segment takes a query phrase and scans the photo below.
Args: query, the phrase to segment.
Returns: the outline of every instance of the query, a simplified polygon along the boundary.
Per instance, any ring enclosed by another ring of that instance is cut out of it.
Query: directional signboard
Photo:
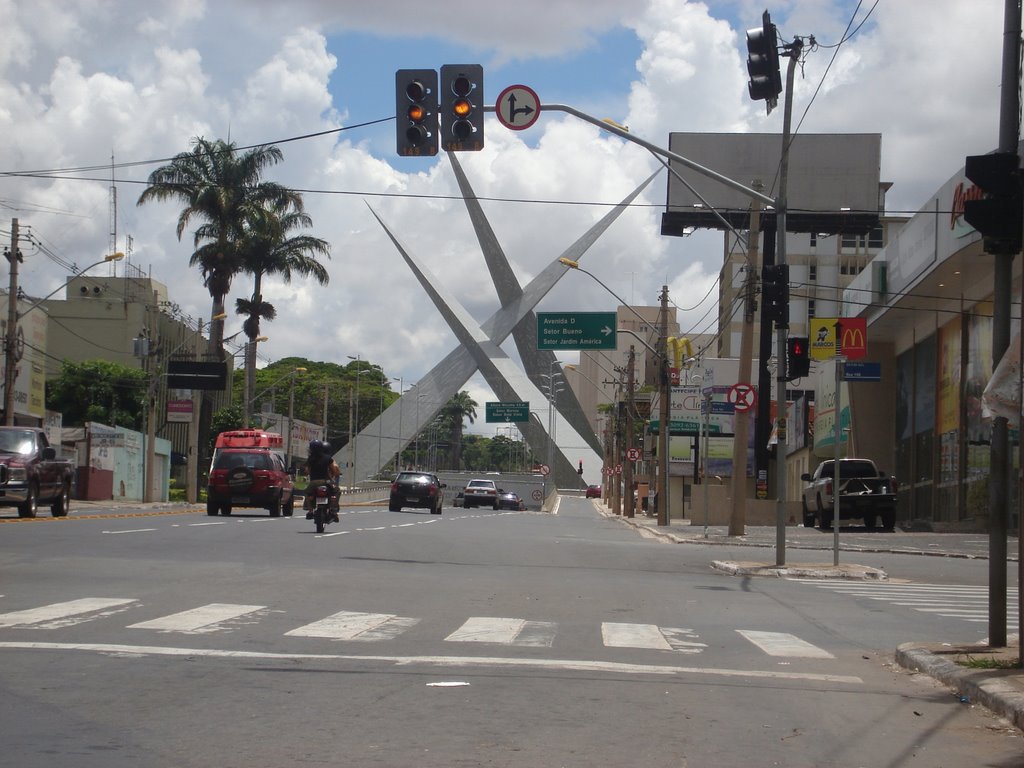
[[[538,331],[537,346],[538,350],[573,350],[616,349],[616,312],[541,313],[537,315],[537,327]]]
[[[848,362],[844,364],[842,371],[842,380],[847,381],[861,381],[876,382],[881,380],[881,364],[876,362]]]
[[[487,423],[495,423],[495,422],[506,423],[510,422],[515,423],[525,422],[529,421],[529,402],[486,402],[485,406],[486,420]]]

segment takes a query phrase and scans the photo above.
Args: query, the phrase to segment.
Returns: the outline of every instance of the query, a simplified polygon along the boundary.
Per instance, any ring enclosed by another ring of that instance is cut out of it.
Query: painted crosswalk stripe
[[[214,603],[159,618],[130,625],[126,628],[133,629],[148,629],[169,632],[177,632],[195,634],[214,632],[224,629],[224,623],[265,609],[267,606]]]
[[[95,617],[85,615],[117,608],[136,602],[134,599],[111,598],[84,598],[75,600],[51,604],[32,609],[0,614],[0,627],[31,626],[39,626],[47,628],[57,628],[83,622]]]
[[[700,653],[707,645],[696,641],[697,634],[691,629],[661,627],[651,624],[604,622],[602,626],[602,637],[605,647],[637,648],[672,651],[687,653]]]
[[[538,647],[550,647],[554,639],[556,626],[553,622],[530,621],[513,618],[485,617],[470,617],[459,629],[447,636],[445,640],[451,642],[471,642]]]
[[[747,630],[735,630],[740,634],[767,654],[774,657],[825,658],[835,658],[832,654],[791,634],[787,633]]]
[[[419,622],[420,619],[381,614],[343,611],[317,621],[286,632],[285,636],[313,637],[337,640],[368,641],[386,640],[397,636]]]

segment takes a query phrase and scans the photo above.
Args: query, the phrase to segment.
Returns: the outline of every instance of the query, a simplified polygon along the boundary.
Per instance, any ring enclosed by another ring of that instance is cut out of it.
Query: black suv
[[[445,484],[435,475],[431,473],[407,471],[399,473],[391,485],[389,503],[389,510],[393,512],[401,511],[402,507],[426,508],[430,509],[432,514],[440,515],[442,511]]]
[[[281,515],[292,516],[294,483],[281,455],[264,448],[220,448],[217,453],[209,477],[207,491],[207,512],[210,516],[231,514],[232,507],[254,507],[267,509],[273,518]]]

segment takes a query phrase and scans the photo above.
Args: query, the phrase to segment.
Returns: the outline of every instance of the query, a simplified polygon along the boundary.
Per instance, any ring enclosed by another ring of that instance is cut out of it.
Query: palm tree
[[[249,340],[245,362],[247,398],[252,395],[255,372],[255,340],[259,335],[261,319],[271,321],[276,317],[276,308],[262,297],[263,276],[278,275],[288,284],[294,275],[311,276],[322,285],[329,283],[329,273],[315,256],[322,255],[329,259],[330,245],[326,240],[306,235],[289,237],[288,233],[296,228],[312,226],[312,220],[304,211],[294,209],[290,202],[285,205],[275,204],[252,212],[246,225],[244,237],[239,243],[241,258],[241,271],[252,275],[255,281],[251,299],[236,299],[236,313],[246,316],[242,329]],[[248,423],[249,406],[246,402],[245,415]]]
[[[464,422],[467,418],[470,424],[474,423],[477,414],[476,410],[477,404],[467,391],[463,390],[451,398],[441,409],[441,413],[448,425],[450,432],[450,468],[456,470],[461,467],[461,454]]]
[[[211,318],[224,313],[224,300],[233,279],[243,267],[243,256],[239,249],[247,222],[267,205],[302,212],[301,195],[278,184],[261,180],[264,170],[284,159],[280,149],[271,145],[257,146],[240,154],[234,143],[197,137],[192,142],[192,151],[178,154],[167,164],[153,171],[136,205],[153,201],[176,200],[184,205],[179,214],[176,232],[179,240],[194,218],[200,222],[194,232],[194,249],[189,265],[201,269],[204,284],[212,297]],[[212,321],[211,325],[210,348],[216,354],[222,354],[223,321]]]

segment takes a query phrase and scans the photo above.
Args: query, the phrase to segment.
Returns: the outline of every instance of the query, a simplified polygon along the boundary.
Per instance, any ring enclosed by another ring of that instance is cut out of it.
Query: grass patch
[[[972,657],[968,657],[964,659],[958,659],[956,663],[961,666],[972,669],[1023,669],[1019,658],[1002,658],[984,657],[978,658]]]

